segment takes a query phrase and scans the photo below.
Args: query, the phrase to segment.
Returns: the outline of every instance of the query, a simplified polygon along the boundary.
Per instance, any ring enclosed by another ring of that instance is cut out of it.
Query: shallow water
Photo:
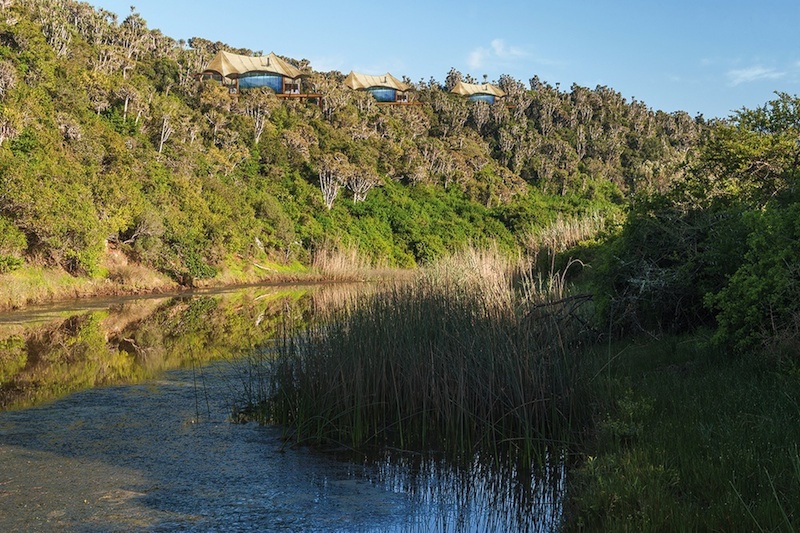
[[[555,529],[560,514],[558,490],[563,488],[563,469],[556,469],[537,478],[496,474],[477,462],[467,472],[433,460],[419,461],[396,454],[381,461],[351,462],[303,448],[285,447],[277,428],[230,423],[231,405],[242,396],[248,362],[241,357],[242,337],[255,346],[268,340],[264,294],[231,297],[222,304],[195,306],[192,301],[150,303],[148,313],[122,309],[125,320],[106,310],[101,316],[59,317],[70,326],[48,322],[48,335],[16,331],[25,346],[38,346],[44,338],[71,345],[63,331],[75,330],[90,348],[96,335],[115,348],[108,353],[128,355],[148,370],[119,375],[118,384],[89,387],[63,384],[50,388],[72,391],[62,395],[50,394],[39,404],[0,413],[0,531],[491,531]],[[132,324],[162,331],[161,340],[171,346],[157,353],[159,364],[153,365],[156,352],[146,335],[135,333]],[[49,375],[62,352],[28,358],[26,366],[49,365],[30,376]],[[214,331],[231,334],[231,353],[218,353],[218,345],[202,334],[211,323]],[[128,339],[140,349],[136,356],[120,350],[119,339]],[[191,356],[167,370],[172,352],[182,350]],[[96,332],[84,324],[111,324],[120,333]],[[295,293],[290,312],[301,316],[307,309]],[[190,319],[199,307],[212,310],[190,327]],[[177,324],[189,333],[192,343],[173,336]],[[216,350],[213,360],[198,358],[194,350]],[[5,377],[4,388],[10,383],[29,383],[37,380]],[[70,358],[84,352],[97,359],[96,349],[68,352]],[[264,335],[254,333],[240,324],[257,325]],[[283,301],[271,307],[285,311],[290,307]],[[218,322],[220,314],[230,317],[230,322]]]

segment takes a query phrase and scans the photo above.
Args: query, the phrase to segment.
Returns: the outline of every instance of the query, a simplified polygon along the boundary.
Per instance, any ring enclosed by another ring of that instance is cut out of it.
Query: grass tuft
[[[590,531],[638,530],[736,531],[741,530],[791,531],[800,524],[800,461],[797,450],[800,433],[797,418],[800,413],[800,373],[768,360],[735,359],[708,346],[708,342],[698,337],[666,338],[644,344],[629,343],[622,349],[586,355],[583,371],[587,373],[596,405],[595,436],[590,442],[590,456],[582,456],[570,475],[571,523]]]

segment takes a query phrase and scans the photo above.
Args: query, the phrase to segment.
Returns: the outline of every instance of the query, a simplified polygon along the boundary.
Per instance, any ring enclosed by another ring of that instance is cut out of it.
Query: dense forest
[[[181,42],[150,28],[134,9],[124,18],[75,0],[5,0],[0,3],[0,274],[33,265],[62,269],[76,276],[104,277],[103,257],[111,248],[184,284],[215,276],[239,261],[309,264],[316,251],[332,247],[352,248],[376,265],[412,267],[468,246],[494,245],[510,253],[534,255],[544,246],[592,261],[599,312],[621,332],[717,325],[720,339],[745,349],[767,339],[796,339],[800,328],[800,256],[797,193],[800,111],[797,98],[784,93],[755,111],[743,109],[724,121],[656,111],[605,86],[561,88],[534,77],[526,83],[504,75],[496,82],[508,95],[494,104],[471,102],[448,92],[460,80],[475,81],[452,68],[441,83],[434,78],[413,83],[412,105],[381,106],[367,93],[346,89],[342,72],[315,72],[305,59],[283,58],[308,74],[307,81],[323,96],[319,102],[280,100],[266,88],[232,94],[215,81],[200,81],[197,75],[218,51],[261,54],[197,37]]]

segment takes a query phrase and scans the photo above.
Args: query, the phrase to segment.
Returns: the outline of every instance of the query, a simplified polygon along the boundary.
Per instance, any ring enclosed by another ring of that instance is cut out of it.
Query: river
[[[287,446],[276,427],[232,423],[232,406],[244,396],[252,354],[264,352],[281,327],[302,327],[320,306],[337,305],[347,298],[347,290],[330,286],[262,287],[170,297],[97,300],[0,315],[0,506],[0,531],[506,531],[511,530],[550,531],[556,529],[561,511],[558,494],[563,488],[563,469],[557,468],[533,476],[511,473],[500,475],[478,461],[468,470],[448,466],[445,462],[394,453],[377,460],[345,460],[304,447]]]

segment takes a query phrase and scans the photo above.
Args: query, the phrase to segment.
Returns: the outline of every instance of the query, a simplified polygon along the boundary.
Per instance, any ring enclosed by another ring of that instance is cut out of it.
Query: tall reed
[[[356,248],[343,246],[332,242],[325,242],[314,251],[312,264],[313,270],[319,273],[329,280],[347,280],[366,279],[372,271],[382,265],[375,265],[371,259]]]
[[[559,214],[551,223],[540,228],[532,228],[523,235],[522,240],[527,254],[533,258],[533,262],[539,264],[544,268],[553,267],[556,256],[581,242],[595,238],[605,230],[608,222],[604,216],[596,211],[579,216],[565,217]]]
[[[422,271],[412,283],[393,285],[358,300],[354,305],[328,312],[300,335],[284,336],[275,359],[270,361],[268,381],[256,403],[263,421],[282,425],[291,439],[302,442],[329,443],[355,448],[379,444],[415,450],[441,449],[459,457],[481,448],[492,453],[510,450],[530,460],[540,455],[546,444],[563,438],[572,418],[571,392],[575,361],[572,349],[581,336],[580,323],[570,321],[556,311],[562,305],[550,301],[546,306],[529,300],[530,294],[517,291],[511,285],[515,264],[497,255],[471,251]]]

